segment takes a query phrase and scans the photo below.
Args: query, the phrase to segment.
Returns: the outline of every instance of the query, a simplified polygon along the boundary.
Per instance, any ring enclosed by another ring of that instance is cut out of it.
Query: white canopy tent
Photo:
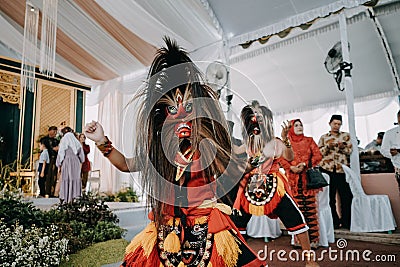
[[[244,104],[254,99],[268,105],[275,113],[276,128],[285,119],[301,118],[305,124],[305,132],[317,141],[320,135],[328,130],[328,120],[332,113],[347,114],[345,92],[339,91],[332,76],[326,72],[323,63],[330,48],[340,40],[339,14],[345,12],[347,18],[350,59],[354,66],[352,73],[354,88],[356,130],[362,146],[376,137],[376,133],[392,128],[398,108],[400,52],[400,39],[398,34],[400,26],[400,1],[382,0],[372,7],[374,1],[356,0],[255,0],[251,1],[229,0],[183,0],[177,1],[113,0],[70,0],[58,2],[58,19],[56,73],[82,83],[92,85],[92,92],[87,95],[87,103],[98,117],[88,114],[86,120],[99,119],[116,145],[129,154],[132,144],[131,139],[126,141],[121,127],[124,123],[125,105],[144,80],[150,62],[156,48],[162,45],[162,36],[167,35],[173,38],[191,54],[192,59],[203,62],[199,65],[205,70],[209,63],[216,60],[226,62],[230,67],[230,88],[233,95],[232,105],[229,118],[238,123],[238,115]],[[0,55],[20,59],[22,52],[24,0],[0,0]],[[95,154],[95,166],[106,172],[102,190],[116,191],[122,182],[112,178],[118,173],[100,155]],[[32,4],[41,9],[42,0],[31,0]],[[343,130],[348,130],[348,123],[345,119]],[[235,127],[234,134],[239,137],[239,128]],[[246,50],[244,44],[250,45]],[[133,129],[125,127],[128,132]]]

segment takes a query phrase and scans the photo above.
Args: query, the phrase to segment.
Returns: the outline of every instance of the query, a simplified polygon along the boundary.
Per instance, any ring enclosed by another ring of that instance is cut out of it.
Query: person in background
[[[48,150],[42,140],[40,143],[40,147],[41,153],[39,159],[39,163],[38,170],[39,178],[38,183],[40,191],[40,196],[44,198],[46,193],[45,190],[46,177],[48,172],[48,168],[50,161]]]
[[[397,114],[397,126],[389,130],[384,134],[380,151],[383,156],[389,158],[393,164],[395,171],[395,176],[398,183],[399,191],[400,193],[400,125],[400,109]]]
[[[58,154],[56,163],[58,168],[61,168],[61,180],[59,196],[60,200],[66,202],[72,202],[74,198],[80,197],[82,194],[82,184],[80,176],[81,170],[81,163],[83,163],[85,159],[83,149],[81,143],[77,139],[70,127],[66,127],[62,129],[63,136],[60,142]]]
[[[55,193],[55,189],[57,178],[58,170],[56,165],[56,161],[57,157],[59,141],[57,138],[57,130],[58,130],[56,126],[50,126],[48,130],[48,135],[44,136],[39,142],[43,142],[47,149],[50,158],[50,162],[48,166],[48,172],[46,177],[45,188],[46,195],[51,196],[49,197],[54,197]]]
[[[342,227],[350,230],[352,193],[349,185],[346,181],[345,175],[341,164],[349,165],[348,158],[352,151],[352,146],[349,133],[340,131],[342,123],[342,115],[332,115],[329,124],[331,128],[329,132],[321,136],[318,145],[322,155],[322,159],[320,163],[321,170],[330,176],[330,182],[329,186],[330,194],[330,205],[334,226],[336,229]],[[339,218],[336,207],[336,192],[338,191],[341,203],[341,220]]]
[[[365,150],[376,150],[380,152],[383,139],[385,133],[384,132],[380,132],[377,134],[377,138],[366,145]]]
[[[303,131],[303,125],[301,119],[295,119],[290,122],[291,127],[290,127],[288,135],[294,153],[294,157],[293,161],[288,162],[284,165],[286,173],[288,177],[291,190],[295,200],[298,204],[301,211],[306,219],[308,226],[310,227],[309,234],[310,241],[313,248],[317,248],[319,243],[319,229],[317,213],[317,209],[318,209],[316,196],[320,189],[307,189],[307,182],[306,171],[308,168],[317,166],[320,162],[322,158],[321,152],[312,137],[305,137]],[[299,245],[297,239],[294,245]]]
[[[82,189],[83,190],[85,190],[88,178],[89,171],[91,170],[90,162],[88,158],[88,154],[90,153],[90,146],[85,143],[86,138],[85,134],[81,133],[78,138],[82,146],[85,157],[85,159],[82,165],[81,171]]]
[[[360,141],[357,136],[356,140],[357,138],[357,142],[358,152],[360,152],[364,151],[364,147],[363,149],[360,145]],[[349,158],[348,161],[350,161]]]

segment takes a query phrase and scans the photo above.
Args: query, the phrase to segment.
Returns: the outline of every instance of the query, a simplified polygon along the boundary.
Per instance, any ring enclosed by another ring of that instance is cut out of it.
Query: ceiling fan
[[[339,41],[329,50],[326,58],[324,62],[324,65],[328,73],[333,74],[335,80],[340,91],[342,91],[346,88],[341,88],[340,86],[344,71],[345,76],[351,76],[350,71],[352,68],[352,63],[350,63],[343,61],[343,56],[341,46],[341,42]],[[348,44],[349,50],[350,48],[350,44]]]
[[[228,107],[227,113],[230,110],[231,102],[233,98],[233,95],[229,93],[228,87],[227,87],[229,75],[229,71],[227,66],[223,63],[219,61],[215,61],[211,63],[207,66],[206,73],[205,72],[206,79],[209,85],[217,94],[219,99],[221,95],[221,92],[224,88],[227,89],[226,99],[226,103]]]
[[[228,68],[223,63],[218,61],[214,61],[208,65],[205,75],[208,83],[212,88],[213,90],[217,92],[218,96],[222,95],[221,94],[221,91],[226,85],[228,81],[228,77],[229,73]]]

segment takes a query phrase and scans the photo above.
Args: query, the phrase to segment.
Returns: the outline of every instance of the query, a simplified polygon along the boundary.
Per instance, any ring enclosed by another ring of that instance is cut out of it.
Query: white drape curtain
[[[134,92],[129,93],[118,88],[107,93],[98,104],[98,112],[93,112],[90,114],[86,114],[86,121],[97,120],[103,126],[105,134],[112,142],[114,147],[128,158],[133,156],[136,134],[137,106],[137,102],[133,101]],[[101,169],[101,192],[117,192],[123,188],[131,187],[139,193],[142,192],[138,178],[137,173],[124,173],[119,171],[101,154],[97,148],[92,143],[93,151],[93,169]]]
[[[116,91],[121,94],[131,96],[142,86],[145,81],[147,73],[147,69],[143,69],[143,70],[122,76],[95,86],[93,86],[91,92],[87,93],[86,105],[90,106],[95,105],[101,102],[107,96],[112,93]]]
[[[121,144],[121,133],[120,129],[121,125],[121,112],[120,108],[123,102],[123,95],[119,91],[115,91],[110,93],[99,103],[98,116],[98,120],[102,125],[104,129],[105,133],[112,142],[114,147],[120,150]],[[114,167],[111,164],[103,155],[98,149],[94,149],[94,156],[93,169],[101,169],[101,186],[100,191],[105,192],[117,192],[121,186],[121,182],[118,176],[119,171]]]

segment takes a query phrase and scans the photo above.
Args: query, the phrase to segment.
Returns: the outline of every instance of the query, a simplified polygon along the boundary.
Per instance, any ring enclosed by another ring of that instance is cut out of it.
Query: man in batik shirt
[[[334,227],[337,228],[343,227],[349,229],[350,227],[352,194],[349,185],[346,181],[345,175],[341,164],[349,165],[348,158],[352,151],[352,146],[349,133],[340,131],[340,128],[342,124],[342,115],[332,115],[329,124],[331,129],[328,133],[321,136],[318,145],[323,157],[320,163],[323,172],[327,173],[330,177],[330,183],[329,187],[330,193],[330,206],[333,219]],[[341,206],[341,219],[338,215],[336,205],[336,192],[340,193],[339,194]]]

